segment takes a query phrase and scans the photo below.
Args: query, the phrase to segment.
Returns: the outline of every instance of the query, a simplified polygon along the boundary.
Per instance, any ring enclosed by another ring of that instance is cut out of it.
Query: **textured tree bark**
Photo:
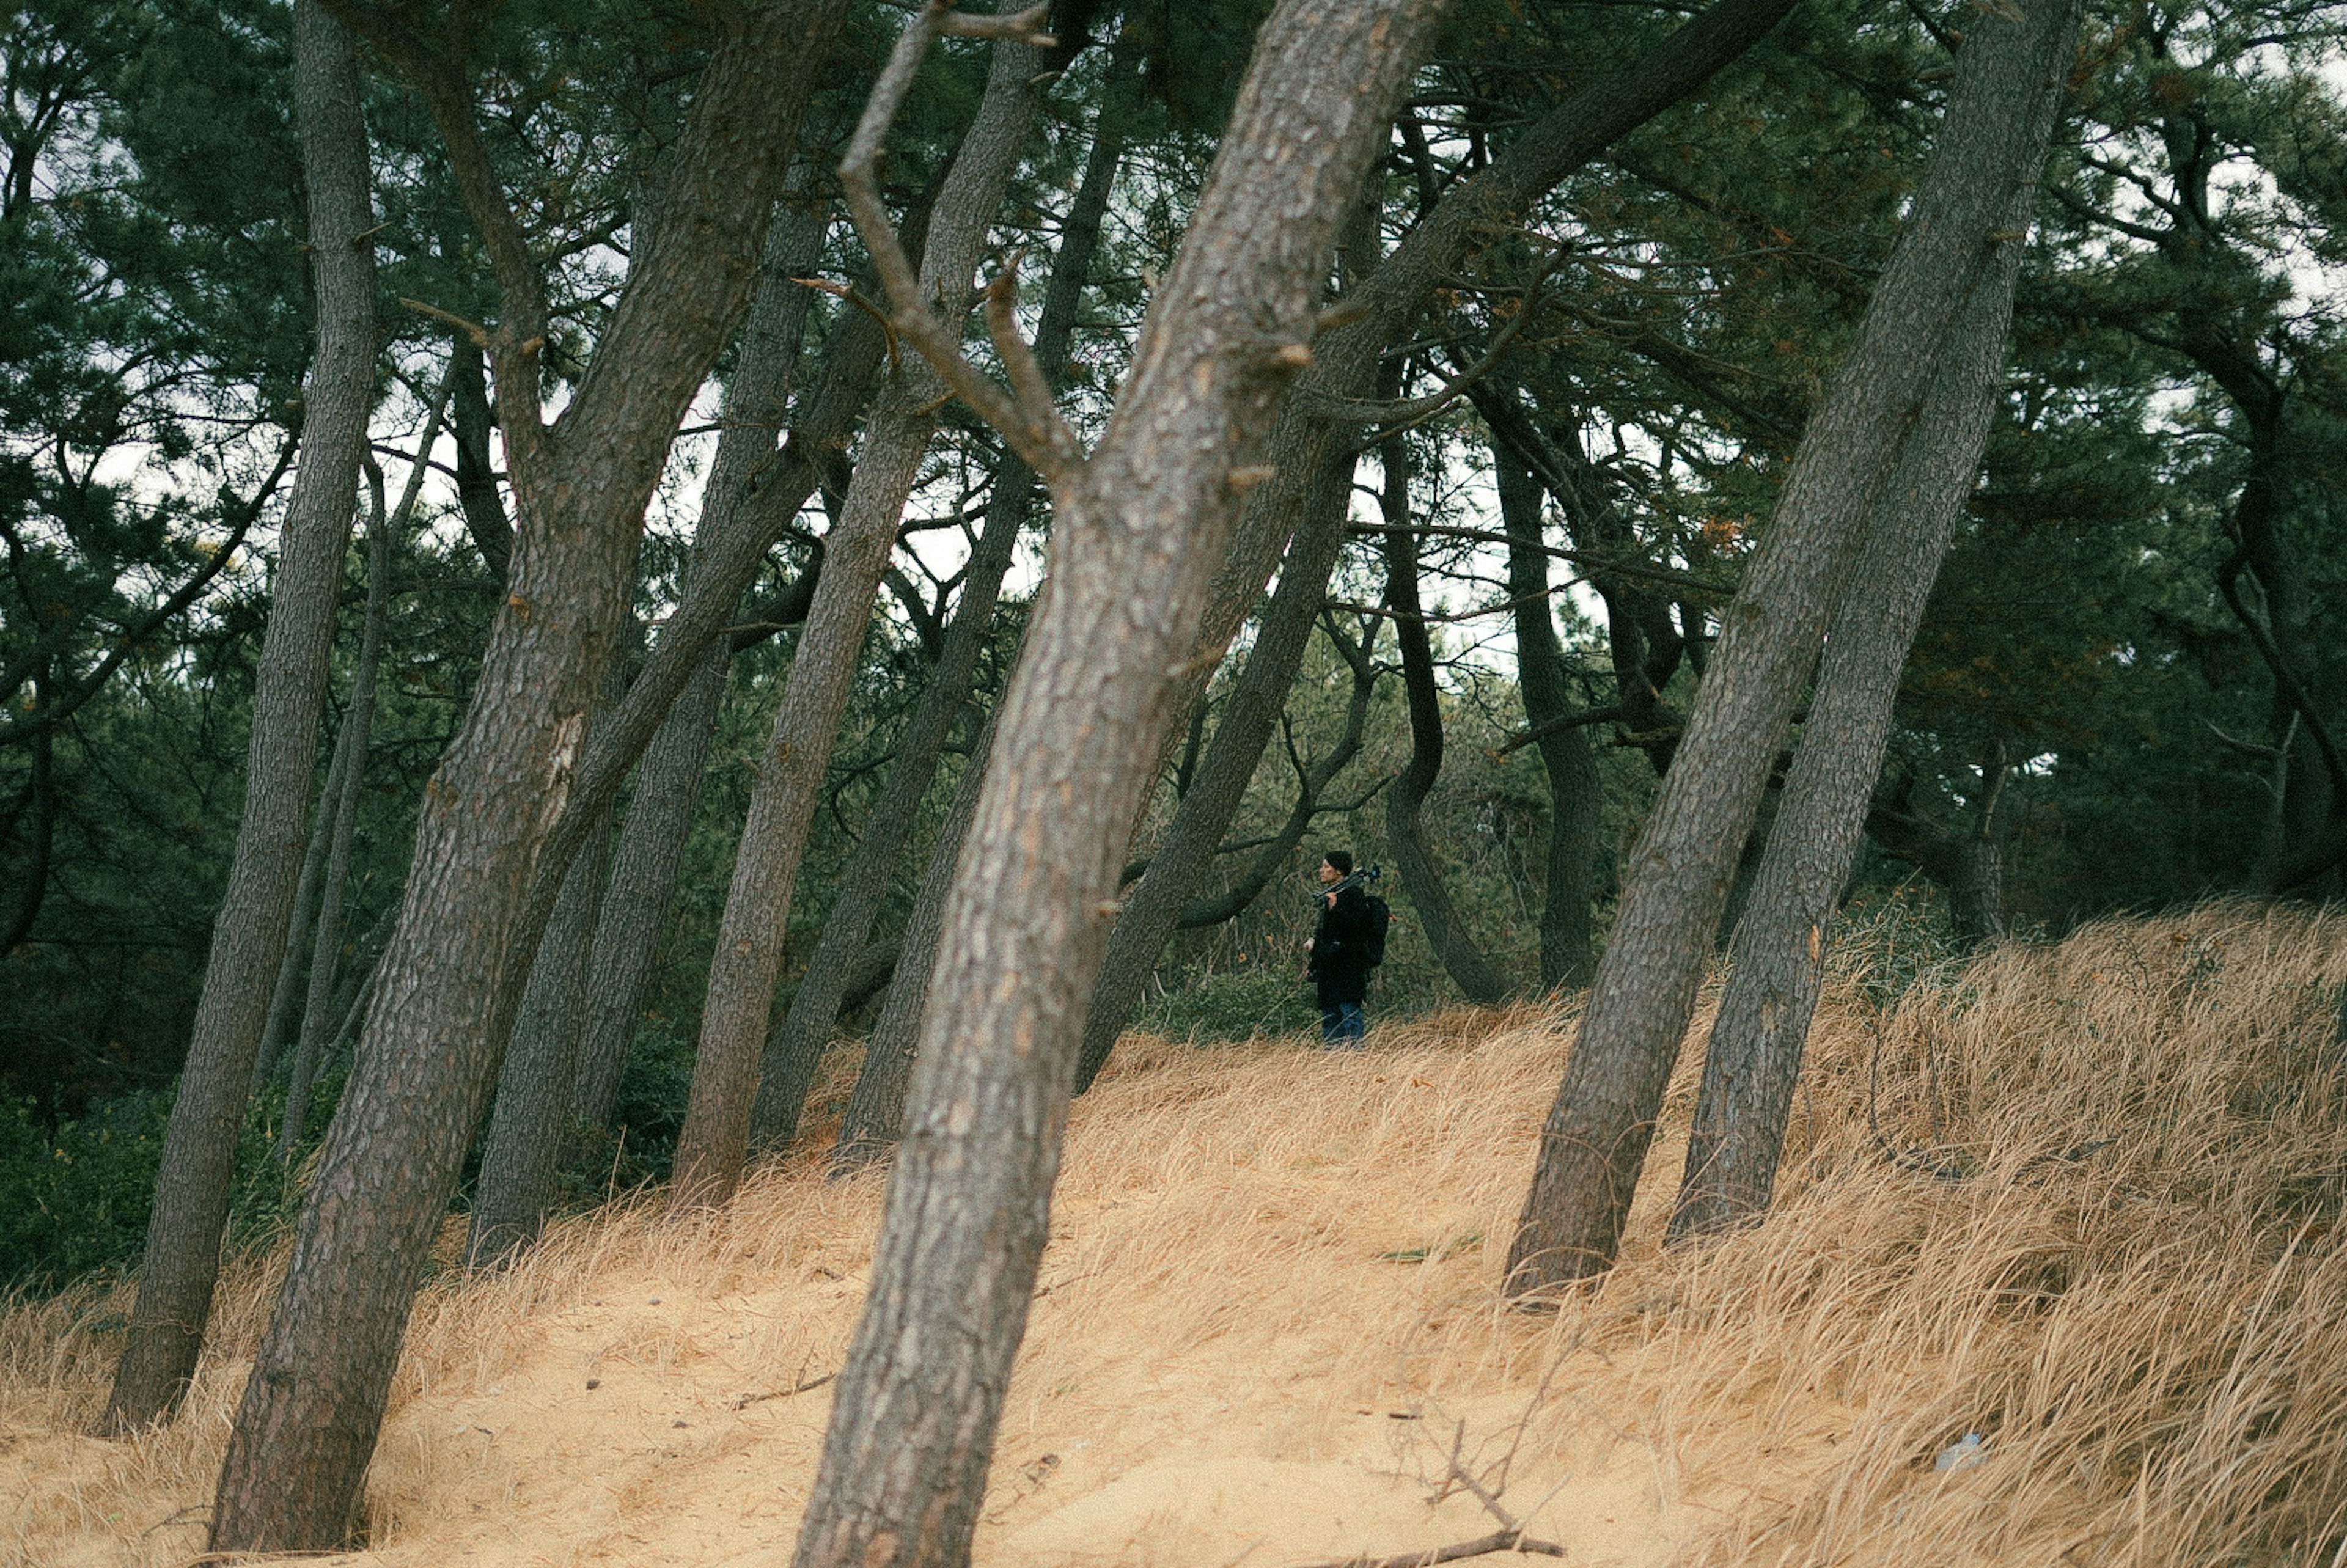
[[[1402,886],[1435,953],[1450,978],[1470,1001],[1491,1006],[1504,999],[1510,987],[1481,952],[1450,899],[1446,881],[1423,831],[1419,809],[1438,780],[1444,754],[1443,727],[1430,636],[1420,603],[1418,548],[1409,492],[1410,465],[1403,439],[1397,437],[1379,448],[1386,471],[1380,495],[1388,532],[1383,536],[1388,569],[1386,603],[1394,615],[1412,743],[1409,759],[1386,793],[1386,834]]]
[[[416,83],[449,149],[453,173],[495,264],[505,318],[489,338],[518,526],[507,596],[494,620],[471,710],[425,794],[408,882],[353,1071],[297,1228],[288,1274],[233,1428],[216,1499],[210,1549],[226,1553],[324,1549],[347,1539],[421,1270],[486,1101],[518,998],[507,974],[517,932],[578,767],[586,716],[627,620],[638,534],[679,420],[749,299],[765,223],[789,164],[792,141],[845,7],[830,0],[722,13],[722,33],[670,152],[655,230],[639,238],[629,277],[588,370],[558,422],[544,424],[537,394],[548,311],[540,276],[484,152],[464,62],[431,54],[373,7],[348,13]]]
[[[935,431],[944,383],[919,363],[908,360],[904,373],[883,392],[850,482],[840,522],[826,540],[824,570],[764,753],[743,827],[711,968],[690,1101],[676,1154],[670,1202],[679,1208],[723,1203],[733,1193],[746,1166],[759,1070],[783,955],[793,886],[866,640],[875,598],[894,548],[903,511]],[[989,227],[1000,207],[1034,117],[1038,53],[1028,44],[998,41],[984,96],[932,211],[920,283],[927,308],[953,332],[962,328],[969,292]]]
[[[1693,1132],[1670,1233],[1675,1238],[1724,1229],[1768,1209],[1824,967],[1826,928],[1851,868],[1890,734],[1899,680],[1959,515],[1974,485],[1997,401],[2023,247],[2007,242],[1976,286],[1956,334],[1937,367],[1919,418],[1871,518],[1849,587],[1832,618],[1807,720],[1750,898],[1732,940],[1729,981],[1710,1035]],[[2040,101],[2030,108],[2000,231],[2020,234],[2029,229],[2063,77],[2047,72]],[[2059,36],[2046,46],[2050,57],[2066,63],[2072,42]],[[2069,12],[2074,36],[2077,0],[2057,0],[2054,8]]]
[[[959,783],[904,931],[895,973],[883,1009],[867,1039],[865,1057],[830,1159],[835,1180],[885,1160],[895,1148],[903,1130],[907,1089],[917,1054],[920,1028],[942,935],[947,902],[957,878],[962,846],[976,812],[995,731],[995,715],[990,715],[973,748],[971,760]]]
[[[192,1376],[210,1307],[233,1177],[238,1136],[307,845],[309,793],[331,663],[340,583],[372,404],[376,348],[370,170],[353,42],[315,4],[296,8],[295,109],[304,171],[315,295],[315,354],[304,396],[302,460],[280,535],[280,555],[253,699],[243,811],[179,1092],[166,1134],[138,1300],[103,1423],[110,1431],[129,1432],[171,1412]]]
[[[1381,263],[1344,295],[1349,323],[1324,334],[1314,344],[1314,361],[1283,410],[1264,455],[1273,476],[1253,491],[1201,622],[1195,649],[1175,702],[1176,723],[1195,709],[1225,651],[1252,611],[1328,463],[1348,460],[1360,425],[1327,418],[1327,404],[1372,398],[1388,348],[1403,341],[1439,289],[1461,274],[1469,259],[1508,231],[1531,204],[1611,144],[1697,90],[1763,36],[1791,9],[1795,0],[1721,0],[1634,63],[1571,98],[1524,129],[1490,165],[1452,188]]]
[[[501,583],[508,574],[514,545],[514,529],[507,516],[491,458],[490,433],[494,425],[480,347],[460,338],[453,344],[450,372],[453,408],[452,425],[456,456],[456,486],[461,515],[492,579]]]
[[[1309,338],[1330,241],[1431,38],[1441,7],[1426,0],[1286,0],[1267,21],[1179,257],[1150,314],[1113,415],[1092,455],[1051,476],[1056,508],[1051,584],[1003,707],[924,1020],[907,1140],[900,1153],[866,1307],[846,1367],[795,1560],[805,1568],[967,1563],[1002,1400],[1034,1287],[1085,1004],[1100,964],[1127,833],[1168,727],[1175,664],[1186,657],[1238,504],[1233,479],[1249,465]],[[1066,438],[1035,401],[1040,378],[1005,351],[1021,386],[1012,435],[1040,451]]]
[[[965,571],[960,600],[929,682],[897,743],[897,758],[880,798],[866,820],[857,850],[843,873],[817,945],[781,1027],[767,1045],[753,1121],[753,1142],[759,1147],[786,1146],[795,1135],[805,1098],[897,871],[952,727],[967,706],[978,661],[988,640],[1001,584],[1014,558],[1017,538],[1040,499],[1035,475],[1015,454],[1006,453],[998,466],[980,539]],[[1034,357],[1046,376],[1056,376],[1064,365],[1124,143],[1123,104],[1112,66],[1110,96],[1102,110],[1084,172],[1064,223],[1037,329]]]
[[[320,809],[302,870],[292,919],[254,1071],[251,1093],[259,1094],[275,1069],[288,1036],[307,1040],[308,1010],[315,993],[302,987],[305,950],[313,947],[319,909],[319,888],[332,847],[354,829],[354,804],[352,822],[346,825],[339,809]],[[403,534],[420,495],[422,477],[439,435],[455,375],[453,363],[427,417],[391,529]],[[364,753],[364,736],[353,733],[347,712],[331,757],[320,802],[340,801],[347,793],[354,803],[359,784],[350,777],[353,740]],[[363,634],[362,671],[372,713],[373,688]],[[366,615],[376,614],[375,580],[370,576]],[[280,1157],[298,1134],[281,1133]],[[372,574],[375,533],[383,531],[379,526],[368,535]],[[306,1080],[297,1068],[292,1080],[306,1088]],[[353,703],[355,707],[360,682],[354,682]]]
[[[610,869],[608,826],[571,865],[523,991],[499,1077],[466,1240],[466,1264],[474,1269],[497,1267],[535,1242],[554,1205],[561,1150],[569,1123],[588,970]]]
[[[330,844],[309,968],[309,979],[276,1151],[280,1162],[290,1161],[306,1126],[309,1095],[328,1029],[332,1026],[343,930],[343,907],[370,737],[389,605],[395,532],[401,530],[413,506],[430,452],[436,421],[428,423],[399,513],[391,513],[384,504],[380,469],[366,464],[374,501],[368,533],[368,574],[361,654],[337,746],[329,788],[321,800],[321,819],[329,825]]]
[[[1231,687],[1204,759],[1194,771],[1169,829],[1140,882],[1128,894],[1113,929],[1087,1013],[1079,1062],[1078,1092],[1090,1089],[1143,997],[1168,940],[1180,927],[1243,800],[1295,682],[1342,547],[1355,466],[1349,451],[1326,465],[1307,497],[1276,591],[1259,623],[1240,677]]]
[[[1493,443],[1492,456],[1504,530],[1509,536],[1509,583],[1513,610],[1519,682],[1529,728],[1547,731],[1537,743],[1549,786],[1551,813],[1541,928],[1541,978],[1545,990],[1586,985],[1594,966],[1593,916],[1600,794],[1595,758],[1585,727],[1564,725],[1574,709],[1563,649],[1556,631],[1547,556],[1543,553],[1542,488],[1503,442]]]
[[[698,803],[705,759],[723,701],[731,651],[721,645],[712,650],[648,747],[638,773],[634,796],[620,834],[589,966],[574,1092],[569,1113],[569,1125],[582,1133],[604,1129],[611,1118],[639,1020],[644,987],[649,981]]]
[[[1568,1070],[1542,1132],[1534,1179],[1510,1255],[1507,1285],[1514,1296],[1563,1285],[1610,1268],[1727,890],[1728,880],[1857,544],[1980,277],[1994,266],[2014,185],[2036,161],[2031,115],[2069,63],[2067,12],[2042,5],[2020,21],[1981,15],[1971,27],[1933,159],[1850,351],[1807,428],[1766,538],[1729,609],[1678,752],[1638,842]]]
[[[257,1095],[266,1087],[283,1052],[286,1038],[298,1034],[305,990],[302,984],[317,919],[320,887],[337,819],[333,803],[340,798],[351,753],[346,733],[338,732],[319,797],[320,803],[300,872],[285,943],[255,1060],[249,1095]]]
[[[1281,564],[1281,593],[1293,579],[1317,602],[1338,555],[1348,508],[1358,422],[1330,419],[1328,403],[1372,396],[1387,346],[1401,340],[1438,288],[1532,202],[1609,144],[1699,88],[1764,35],[1790,7],[1791,0],[1728,0],[1679,30],[1643,58],[1542,118],[1487,168],[1452,190],[1385,261],[1349,283],[1345,302],[1358,318],[1316,343],[1314,363],[1284,408],[1266,455],[1273,477],[1254,491],[1203,619],[1195,650],[1174,701],[1178,723],[1197,712],[1208,681],[1274,567]],[[1261,690],[1271,693],[1269,711],[1250,707],[1251,722],[1234,731],[1214,765],[1221,776],[1239,776],[1239,790],[1185,791],[1175,823],[1120,918],[1087,1029],[1081,1081],[1088,1085],[1104,1062],[1175,925],[1163,911],[1187,909],[1267,744],[1294,669],[1273,691],[1275,667],[1266,661]],[[1248,668],[1266,651],[1259,638]]]
[[[552,1208],[561,1153],[573,1140],[582,1091],[596,1095],[599,1121],[615,1097],[639,999],[697,794],[700,771],[722,693],[727,653],[720,648],[660,732],[676,754],[646,757],[645,777],[660,776],[670,797],[650,798],[640,782],[641,826],[630,815],[626,875],[611,877],[609,812],[561,885],[520,1001],[485,1147],[466,1257],[474,1266],[493,1266],[535,1240]],[[703,492],[702,529],[720,532],[741,503],[757,466],[773,455],[814,292],[794,280],[817,270],[827,222],[822,209],[785,199],[768,233],[759,287],[741,333],[737,366],[726,390],[723,429]],[[623,948],[606,947],[607,887],[615,883],[630,900],[610,913],[626,921]],[[606,979],[600,965],[607,957],[616,971]]]

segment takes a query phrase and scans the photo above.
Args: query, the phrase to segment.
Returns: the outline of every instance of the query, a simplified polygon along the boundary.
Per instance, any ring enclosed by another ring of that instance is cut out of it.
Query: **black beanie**
[[[1331,850],[1324,857],[1325,863],[1335,869],[1342,876],[1350,876],[1354,869],[1354,860],[1349,852],[1343,850]]]

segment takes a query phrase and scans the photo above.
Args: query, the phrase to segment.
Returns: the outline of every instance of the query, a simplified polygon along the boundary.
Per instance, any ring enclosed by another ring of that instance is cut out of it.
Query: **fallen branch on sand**
[[[1460,1422],[1447,1462],[1448,1477],[1473,1495],[1503,1527],[1489,1535],[1444,1546],[1378,1558],[1360,1556],[1337,1562],[1311,1564],[1307,1568],[1419,1568],[1501,1552],[1563,1557],[1567,1553],[1559,1543],[1528,1536],[1522,1524],[1501,1504],[1497,1496],[1476,1480],[1463,1463],[1465,1425]]]
[[[1420,1568],[1493,1553],[1510,1551],[1558,1557],[1566,1555],[1564,1549],[1554,1542],[1525,1536],[1520,1529],[1503,1529],[1484,1537],[1429,1550],[1380,1558],[1361,1557],[1308,1565],[1308,1568]]]
[[[738,1410],[754,1403],[781,1399],[787,1399],[825,1385],[835,1378],[836,1373],[828,1373],[802,1382],[791,1388],[755,1394],[744,1394],[733,1401],[733,1408]]]

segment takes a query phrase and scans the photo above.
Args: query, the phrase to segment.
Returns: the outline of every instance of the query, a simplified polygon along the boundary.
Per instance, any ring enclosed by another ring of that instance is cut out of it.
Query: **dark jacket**
[[[1372,966],[1369,961],[1376,917],[1362,888],[1357,885],[1339,891],[1332,906],[1324,896],[1311,950],[1308,972],[1317,984],[1322,1003],[1364,1001]]]

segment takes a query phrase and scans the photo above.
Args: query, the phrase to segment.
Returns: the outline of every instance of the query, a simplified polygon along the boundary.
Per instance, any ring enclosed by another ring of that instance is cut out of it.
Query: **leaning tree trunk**
[[[1317,605],[1340,551],[1348,509],[1361,400],[1372,396],[1389,345],[1402,341],[1438,290],[1464,270],[1471,256],[1540,196],[1618,138],[1696,90],[1772,27],[1793,0],[1728,0],[1683,27],[1634,65],[1577,95],[1532,126],[1488,167],[1454,188],[1375,270],[1349,284],[1344,302],[1351,321],[1314,344],[1314,363],[1284,408],[1266,454],[1272,477],[1254,490],[1211,598],[1173,711],[1183,720],[1197,711],[1208,680],[1276,563],[1283,594],[1293,577]],[[1088,1020],[1083,1082],[1099,1071],[1175,926],[1161,911],[1184,909],[1194,898],[1272,733],[1285,692],[1266,661],[1263,690],[1273,691],[1269,717],[1235,730],[1213,769],[1242,782],[1237,792],[1192,789],[1115,932],[1094,1005],[1107,1009],[1097,1025]],[[1266,651],[1259,638],[1248,667]]]
[[[1020,533],[1040,499],[1036,477],[1014,454],[1006,453],[999,464],[980,538],[964,572],[960,600],[929,681],[896,744],[897,760],[835,894],[822,933],[782,1026],[767,1046],[753,1121],[753,1139],[760,1147],[784,1146],[794,1138],[822,1050],[831,1036],[932,781],[948,733],[967,705],[978,663],[993,629],[994,610]],[[1034,356],[1044,375],[1056,376],[1064,366],[1125,140],[1118,72],[1112,66],[1111,97],[1102,109],[1083,176],[1064,223],[1037,329]]]
[[[1056,518],[1050,585],[1003,709],[922,1030],[909,1128],[896,1171],[866,1307],[847,1361],[795,1559],[802,1568],[964,1563],[1040,1258],[1085,1003],[1102,956],[1127,832],[1151,779],[1183,661],[1237,508],[1235,481],[1251,463],[1291,374],[1305,363],[1329,242],[1432,36],[1440,7],[1428,0],[1286,0],[1267,22],[1179,257],[1151,313],[1111,423],[1090,458],[1078,460],[1004,308],[994,314],[1020,395],[1014,405],[961,364],[953,378],[1052,480]],[[866,187],[856,201],[866,234],[877,203]],[[920,305],[891,287],[899,319]]]
[[[1520,687],[1529,729],[1542,733],[1537,745],[1550,789],[1551,813],[1541,926],[1541,978],[1544,989],[1586,985],[1595,961],[1593,917],[1600,789],[1595,756],[1585,727],[1566,723],[1574,715],[1566,660],[1555,626],[1547,556],[1543,552],[1543,489],[1501,441],[1493,443],[1492,456],[1508,552]]]
[[[576,1135],[605,1129],[611,1117],[640,1020],[642,994],[651,975],[700,797],[704,762],[723,698],[732,651],[722,644],[712,650],[644,753],[628,814],[620,833],[590,959],[569,1122]]]
[[[467,1261],[476,1267],[499,1264],[536,1239],[554,1203],[560,1159],[574,1132],[593,1003],[605,1007],[594,1037],[596,1091],[614,1092],[659,917],[681,853],[723,679],[724,654],[718,652],[706,692],[689,688],[661,733],[691,760],[692,773],[672,784],[677,799],[654,800],[638,789],[646,819],[640,832],[631,816],[625,888],[635,901],[616,911],[641,943],[615,961],[635,979],[623,999],[597,992],[610,857],[610,812],[606,809],[592,846],[567,873],[532,966],[501,1073],[476,1195]],[[740,337],[739,360],[725,396],[723,427],[703,493],[703,527],[727,518],[759,464],[772,455],[814,292],[794,280],[816,269],[827,225],[822,210],[785,199],[768,235],[758,291]],[[647,758],[646,773],[679,772],[677,758]],[[701,723],[690,732],[671,727],[680,713]],[[665,865],[667,879],[647,886]]]
[[[2007,242],[1975,289],[1957,336],[1942,360],[1892,478],[1874,511],[1849,586],[1831,621],[1808,716],[1757,879],[1731,943],[1729,981],[1709,1038],[1699,1099],[1671,1232],[1678,1237],[1722,1229],[1768,1209],[1824,966],[1827,927],[1856,854],[1887,744],[1900,678],[1957,519],[1973,486],[1997,400],[2023,248]],[[2035,139],[2015,165],[2002,229],[2015,234],[2028,230],[2061,82],[2050,72],[2028,131]]]
[[[289,1163],[306,1129],[309,1094],[333,1016],[343,931],[343,909],[371,733],[389,604],[393,549],[418,493],[436,433],[436,419],[428,421],[398,512],[384,507],[381,472],[371,461],[366,466],[374,499],[368,531],[368,573],[361,655],[336,751],[340,774],[322,803],[321,815],[330,825],[330,844],[309,971],[309,979],[276,1151],[279,1161]]]
[[[233,1179],[238,1137],[307,844],[308,798],[332,658],[340,584],[372,403],[376,350],[369,161],[354,42],[317,5],[307,0],[296,6],[295,106],[306,188],[315,296],[316,353],[304,394],[302,458],[280,535],[280,556],[253,699],[244,800],[234,854],[210,947],[185,1068],[165,1138],[138,1300],[103,1423],[114,1432],[137,1430],[172,1411],[193,1373],[209,1317]]]
[[[1211,742],[1144,876],[1123,901],[1087,1012],[1078,1069],[1078,1092],[1090,1089],[1144,994],[1166,944],[1182,923],[1240,805],[1282,712],[1305,654],[1344,540],[1341,520],[1352,491],[1354,464],[1349,457],[1325,466],[1320,482],[1309,493],[1275,593],[1261,620],[1240,676],[1229,691]]]
[[[2067,63],[2068,20],[2058,5],[2040,5],[2023,20],[1974,17],[1932,166],[1846,360],[1805,432],[1767,538],[1729,609],[1675,760],[1640,837],[1571,1061],[1542,1136],[1538,1164],[1508,1263],[1508,1289],[1516,1296],[1600,1274],[1611,1266],[1741,846],[1856,547],[1980,277],[1993,267],[2014,183],[2038,158],[2032,113]]]
[[[663,203],[637,242],[629,277],[590,364],[558,422],[546,425],[538,395],[548,312],[542,276],[494,176],[462,64],[431,54],[373,6],[350,15],[415,82],[446,141],[459,190],[486,241],[499,280],[503,321],[488,336],[518,525],[510,571],[466,720],[427,789],[406,889],[350,1078],[296,1231],[288,1274],[231,1433],[215,1503],[210,1550],[221,1553],[327,1549],[348,1537],[416,1286],[493,1081],[517,999],[508,954],[536,947],[515,939],[580,761],[585,719],[628,617],[637,540],[678,423],[749,299],[764,227],[844,5],[830,0],[732,12],[667,157]]]
[[[1403,437],[1394,437],[1380,449],[1386,470],[1381,491],[1388,569],[1387,606],[1395,620],[1411,737],[1410,757],[1387,792],[1387,836],[1401,885],[1444,970],[1470,1001],[1489,1006],[1503,999],[1510,988],[1480,950],[1450,900],[1443,874],[1427,840],[1421,820],[1421,806],[1439,777],[1444,753],[1443,725],[1429,630],[1420,602],[1418,541],[1409,496],[1410,468]]]
[[[866,1052],[831,1157],[830,1171],[835,1179],[886,1160],[900,1137],[922,1020],[943,930],[947,903],[956,881],[964,841],[976,812],[995,730],[995,718],[990,714],[979,737],[935,845],[920,889],[906,923],[895,971],[883,1009],[867,1039]]]
[[[720,1204],[731,1194],[745,1169],[763,1047],[767,1036],[794,881],[861,658],[875,598],[895,546],[899,522],[935,430],[945,387],[934,374],[909,361],[875,411],[837,525],[826,541],[824,570],[757,772],[712,963],[690,1100],[676,1153],[671,1200],[679,1208]],[[1007,192],[1038,103],[1035,50],[1022,42],[998,42],[985,95],[931,214],[920,282],[927,310],[958,333],[986,233]]]
[[[572,862],[520,999],[499,1076],[465,1250],[466,1265],[475,1269],[498,1267],[535,1241],[555,1204],[561,1149],[569,1125],[588,972],[610,867],[608,828]]]

